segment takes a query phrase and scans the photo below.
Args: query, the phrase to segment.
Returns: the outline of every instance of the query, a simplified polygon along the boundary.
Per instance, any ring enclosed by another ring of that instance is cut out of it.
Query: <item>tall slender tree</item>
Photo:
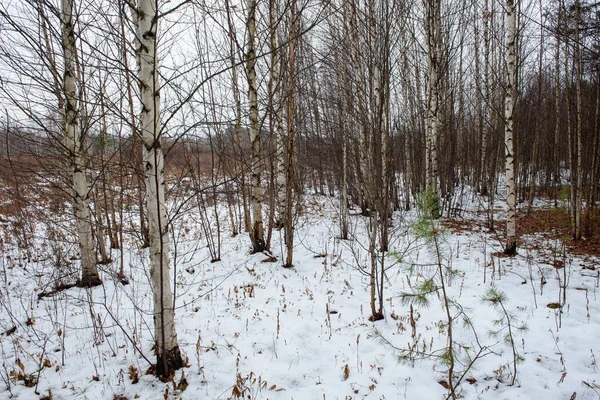
[[[506,39],[508,72],[505,99],[504,127],[505,135],[504,141],[505,149],[506,183],[506,199],[507,213],[506,236],[506,244],[504,252],[511,255],[516,253],[517,244],[516,229],[516,195],[515,174],[514,151],[514,115],[517,90],[517,34],[516,23],[517,11],[516,2],[520,0],[506,0]]]
[[[582,231],[581,225],[583,178],[582,157],[582,120],[583,116],[582,109],[582,66],[580,25],[581,21],[581,4],[580,0],[575,0],[574,9],[575,7],[575,43],[574,56],[576,87],[576,136],[573,141],[574,149],[573,153],[577,164],[570,167],[575,169],[576,181],[571,183],[575,190],[575,194],[572,205],[575,214],[573,230],[573,239],[580,240]]]
[[[235,144],[235,148],[238,153],[238,167],[236,172],[239,176],[242,198],[243,216],[244,228],[247,232],[251,232],[251,224],[250,211],[248,205],[248,191],[246,185],[246,168],[242,161],[244,159],[243,155],[241,135],[242,127],[242,106],[238,78],[238,68],[236,55],[237,51],[236,45],[237,41],[235,26],[232,15],[232,7],[229,0],[225,0],[227,18],[229,49],[230,53],[229,58],[231,74],[231,87],[235,104],[234,140]]]
[[[164,168],[164,157],[162,147],[162,130],[160,116],[160,87],[158,79],[157,39],[158,11],[156,0],[139,0],[138,6],[134,9],[136,24],[137,53],[139,62],[139,83],[141,108],[140,119],[140,127],[143,145],[143,163],[145,175],[146,199],[149,227],[150,249],[150,268],[153,297],[156,351],[157,357],[156,374],[165,377],[170,375],[172,371],[183,367],[183,361],[178,343],[174,319],[174,304],[170,278],[169,251],[169,232],[166,208]]]
[[[64,61],[63,83],[64,101],[64,134],[65,148],[70,161],[72,182],[74,208],[81,255],[81,267],[82,271],[81,286],[92,287],[101,284],[96,263],[89,205],[89,195],[90,191],[85,172],[85,142],[80,133],[84,131],[79,129],[78,101],[75,70],[77,61],[77,56],[73,17],[73,0],[62,0],[61,7],[62,46]]]
[[[438,139],[440,120],[439,110],[440,102],[439,86],[440,76],[440,64],[441,16],[441,0],[427,0],[425,5],[426,15],[426,33],[428,62],[427,91],[426,141],[426,189],[434,194],[433,199],[437,202],[439,180],[438,171]],[[437,216],[437,209],[433,214]]]
[[[277,167],[274,179],[274,189],[278,205],[276,215],[275,226],[282,227],[285,219],[286,193],[286,166],[283,121],[283,116],[281,77],[280,65],[281,63],[281,49],[279,49],[278,30],[279,25],[278,4],[277,0],[269,0],[269,23],[270,45],[270,62],[271,66],[270,73],[270,94],[269,99],[271,103],[271,127],[273,131],[276,157],[276,163]]]
[[[266,244],[264,238],[264,230],[262,216],[262,200],[263,190],[261,186],[261,136],[259,130],[258,94],[256,70],[256,16],[257,0],[248,0],[248,16],[247,20],[248,46],[246,58],[246,64],[248,87],[249,117],[249,127],[252,156],[251,166],[252,174],[252,181],[251,204],[253,221],[250,236],[253,253],[261,252],[266,249]]]
[[[295,120],[294,116],[295,110],[294,96],[296,47],[296,27],[298,15],[297,14],[297,0],[291,0],[290,15],[289,50],[289,64],[288,107],[288,121],[286,154],[285,205],[284,233],[286,248],[286,259],[283,267],[289,268],[293,267],[294,236],[293,215],[293,197],[294,155],[295,131]]]

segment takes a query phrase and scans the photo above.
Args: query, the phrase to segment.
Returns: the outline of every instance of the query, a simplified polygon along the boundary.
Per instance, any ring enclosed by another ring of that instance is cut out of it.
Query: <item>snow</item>
[[[447,367],[433,357],[398,363],[398,356],[416,340],[418,348],[434,353],[446,347],[445,309],[436,294],[428,307],[414,305],[415,339],[410,322],[410,309],[399,296],[436,272],[436,266],[408,266],[431,261],[432,251],[422,243],[400,262],[388,255],[384,298],[385,320],[370,323],[369,280],[362,269],[368,266],[366,218],[354,215],[350,219],[354,240],[339,240],[335,199],[306,195],[303,210],[297,217],[294,269],[281,268],[282,233],[275,231],[272,248],[278,262],[266,262],[266,254],[250,254],[247,234],[229,238],[224,227],[221,261],[212,264],[194,216],[177,219],[176,318],[179,343],[189,365],[183,369],[188,385],[184,391],[175,388],[183,372],[177,371],[172,382],[163,382],[145,373],[149,366],[140,351],[153,362],[151,298],[145,251],[128,241],[123,259],[130,284],[123,286],[116,278],[119,255],[113,250],[114,265],[102,266],[103,286],[91,289],[72,288],[38,300],[37,296],[48,283],[52,256],[29,261],[22,257],[16,245],[4,239],[1,272],[0,350],[2,387],[0,397],[39,398],[52,392],[53,399],[113,399],[116,395],[132,399],[228,399],[237,391],[249,399],[445,399],[449,393],[439,382],[447,380]],[[441,244],[445,266],[452,268],[454,279],[447,281],[449,297],[461,306],[472,325],[463,325],[461,317],[454,320],[455,343],[475,351],[479,340],[484,356],[476,360],[458,389],[464,399],[570,399],[575,391],[577,399],[600,399],[600,381],[595,355],[600,355],[599,330],[598,271],[581,268],[598,264],[598,260],[566,256],[567,285],[565,306],[560,311],[546,306],[560,301],[563,272],[539,261],[536,250],[525,242],[516,258],[494,256],[502,247],[496,235],[475,231],[455,233],[447,231]],[[514,333],[516,350],[524,359],[517,367],[517,384],[511,386],[513,351],[502,335],[490,336],[499,312],[481,300],[492,283],[508,297],[505,305],[515,324],[527,323],[528,331]],[[417,218],[415,212],[394,215],[391,251],[402,252],[413,237],[409,226]],[[26,387],[23,378],[32,373],[38,387]],[[138,372],[139,382],[133,384],[130,369]],[[10,335],[5,334],[13,325],[18,328]],[[8,238],[6,223],[1,236]]]

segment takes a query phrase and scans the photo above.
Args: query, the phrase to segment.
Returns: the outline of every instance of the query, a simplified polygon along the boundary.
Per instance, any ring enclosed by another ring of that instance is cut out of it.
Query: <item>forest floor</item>
[[[211,263],[199,215],[192,210],[174,221],[172,256],[175,280],[177,337],[188,365],[166,383],[147,373],[152,356],[152,316],[147,254],[132,238],[124,243],[126,252],[112,251],[113,264],[101,266],[104,285],[92,289],[70,288],[42,298],[37,296],[77,273],[76,247],[68,235],[58,236],[52,225],[36,225],[35,244],[28,250],[17,244],[11,217],[0,218],[1,247],[0,274],[0,397],[31,399],[231,399],[443,399],[448,397],[447,316],[439,289],[433,293],[428,304],[403,302],[403,293],[412,293],[430,279],[440,279],[431,242],[416,240],[412,227],[418,212],[396,213],[392,221],[390,251],[385,255],[384,320],[370,323],[367,217],[351,216],[352,241],[338,239],[337,200],[307,195],[297,219],[293,270],[281,268],[282,232],[274,231],[272,256],[249,253],[248,235],[230,237],[224,213],[221,218],[222,236],[221,261]],[[541,201],[532,212],[519,218],[520,244],[517,257],[502,256],[501,210],[495,214],[497,232],[488,232],[484,213],[476,211],[476,200],[465,199],[467,212],[452,220],[441,220],[445,228],[438,243],[448,298],[451,302],[456,377],[462,378],[456,390],[464,399],[600,399],[600,380],[596,356],[600,356],[599,242],[589,238],[578,245],[569,241],[564,212]],[[502,301],[506,314],[484,299],[492,286],[505,295]],[[130,283],[124,286],[116,275],[122,264]]]

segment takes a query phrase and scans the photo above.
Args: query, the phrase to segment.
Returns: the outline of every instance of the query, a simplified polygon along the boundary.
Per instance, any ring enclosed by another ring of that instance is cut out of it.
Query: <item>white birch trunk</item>
[[[482,188],[485,189],[481,191],[484,195],[487,193],[488,187],[487,181],[489,181],[487,164],[488,164],[487,158],[488,134],[490,123],[490,107],[491,101],[490,90],[490,76],[489,72],[490,68],[490,21],[491,17],[488,7],[488,1],[486,0],[485,3],[484,26],[484,76],[483,81],[484,89],[483,114],[483,120],[481,144],[481,174]],[[493,196],[491,192],[489,196]]]
[[[165,200],[164,159],[161,143],[160,104],[157,61],[156,57],[157,37],[157,12],[155,0],[140,0],[137,11],[137,39],[140,45],[137,49],[140,66],[139,74],[141,111],[140,116],[143,151],[143,165],[145,173],[146,199],[149,226],[151,279],[153,295],[155,334],[157,360],[156,375],[168,376],[172,370],[180,368],[183,364],[178,344],[174,321],[173,297],[170,280],[169,251],[169,239]]]
[[[76,52],[73,18],[73,0],[62,0],[62,10],[61,14],[62,22],[62,45],[64,60],[63,88],[64,94],[64,138],[67,154],[71,162],[72,185],[74,201],[74,211],[81,255],[81,265],[82,273],[80,285],[87,287],[98,286],[101,282],[97,268],[94,247],[89,205],[89,190],[85,170],[85,159],[84,144],[81,140],[78,127],[78,112],[75,76]]]
[[[262,217],[262,200],[263,190],[260,184],[261,162],[260,152],[261,148],[259,130],[258,100],[255,65],[256,63],[255,42],[256,34],[256,16],[255,18],[257,4],[256,0],[248,0],[248,17],[247,24],[248,38],[247,69],[249,111],[249,120],[250,124],[249,128],[252,151],[252,160],[251,164],[252,174],[252,183],[251,204],[253,220],[250,235],[254,253],[265,251],[264,231]]]
[[[137,150],[139,135],[137,123],[137,118],[134,107],[133,86],[133,70],[129,68],[128,53],[128,41],[125,29],[126,21],[124,10],[119,13],[122,51],[122,60],[125,71],[125,82],[127,97],[127,108],[129,120],[131,126],[133,139],[133,147]],[[144,196],[142,192],[143,184],[141,174],[136,171],[135,176],[135,182],[138,188],[137,193],[137,200],[139,211],[140,232],[142,239],[142,248],[149,247],[148,226],[147,228],[144,200]],[[138,26],[138,18],[135,10],[136,4],[136,0],[131,0],[130,5],[131,17],[133,26]],[[137,70],[139,70],[140,66],[139,50],[135,52]],[[136,37],[134,37],[133,45],[136,50],[140,45]],[[137,151],[134,152],[135,162],[138,162]]]
[[[275,133],[277,167],[275,183],[278,207],[276,225],[278,227],[282,227],[285,219],[286,199],[286,153],[285,149],[286,145],[283,127],[283,110],[281,92],[280,61],[280,53],[278,49],[277,30],[278,23],[277,18],[278,13],[275,0],[270,0],[270,40],[271,62],[271,86],[270,90],[272,98],[272,115],[274,118],[273,125]]]
[[[514,149],[513,132],[514,112],[516,97],[516,83],[517,71],[516,48],[517,33],[516,30],[516,11],[515,0],[507,0],[506,4],[507,20],[507,31],[506,35],[507,49],[508,79],[506,91],[505,106],[505,140],[506,174],[507,218],[507,241],[505,249],[505,254],[516,254],[516,195],[515,180]]]
[[[435,192],[436,199],[438,192],[438,169],[437,146],[437,140],[439,125],[439,116],[438,65],[438,49],[440,37],[440,0],[428,0],[427,9],[427,39],[428,61],[428,91],[427,108],[426,131],[426,154],[427,160],[426,167],[426,189]]]

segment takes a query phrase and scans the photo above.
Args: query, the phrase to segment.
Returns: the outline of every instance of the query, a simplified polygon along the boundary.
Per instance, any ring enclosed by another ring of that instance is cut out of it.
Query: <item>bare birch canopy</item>
[[[536,273],[530,253],[536,253],[558,281],[556,330],[562,329],[563,307],[567,306],[569,247],[596,251],[599,219],[597,206],[600,184],[600,2],[588,0],[412,0],[3,0],[0,6],[0,252],[13,251],[0,263],[0,351],[9,362],[0,371],[0,382],[38,396],[40,378],[60,375],[69,351],[65,337],[84,331],[100,365],[126,348],[119,370],[105,375],[137,383],[142,363],[165,383],[160,397],[179,396],[193,378],[197,389],[218,375],[203,363],[204,357],[220,357],[234,378],[206,397],[251,397],[262,391],[283,392],[246,368],[252,358],[235,341],[241,337],[259,360],[268,351],[276,361],[292,292],[298,302],[311,301],[310,324],[319,320],[321,344],[333,339],[336,321],[352,332],[351,344],[335,355],[334,363],[355,396],[369,396],[389,371],[362,372],[360,329],[378,324],[409,341],[408,357],[414,364],[416,355],[440,361],[446,399],[460,398],[473,363],[461,356],[503,355],[480,343],[476,330],[467,345],[459,339],[472,324],[453,284],[455,259],[471,251],[458,240],[445,249],[446,226],[480,235],[483,248],[467,255],[470,274],[482,274],[485,287],[507,267],[532,288],[534,308],[549,274],[540,267]],[[519,358],[536,352],[518,349],[518,324],[503,292],[493,287],[480,297],[494,308],[512,359],[493,371],[499,383],[517,387]],[[211,320],[218,313],[237,317],[227,341],[204,339],[224,326]],[[31,298],[16,300],[10,274],[27,275]],[[425,341],[418,318],[438,317],[427,329],[439,336]],[[351,319],[334,308],[358,295]],[[34,316],[48,306],[40,325],[50,329],[40,341]],[[540,245],[530,227],[544,225],[547,243]],[[581,284],[582,306],[590,320],[588,286]],[[422,311],[432,296],[440,302],[441,313]],[[69,325],[68,318],[85,312],[88,319],[74,318],[85,327]],[[318,305],[308,284],[319,278]],[[311,331],[282,339],[288,347]],[[270,348],[248,335],[267,335]],[[246,304],[252,304],[253,316],[239,314]],[[345,283],[325,289],[335,276]],[[490,387],[480,386],[475,393],[484,397]],[[199,365],[190,379],[190,359]],[[460,278],[477,288],[466,271]],[[431,347],[434,339],[444,343],[439,351]],[[158,384],[157,377],[147,377],[146,386]],[[102,380],[95,370],[89,384]],[[298,320],[309,313],[297,307]],[[287,279],[307,287],[289,287]],[[202,322],[188,322],[197,312]],[[261,317],[274,323],[264,328]],[[215,303],[228,309],[214,312]],[[119,321],[120,309],[129,319]]]

